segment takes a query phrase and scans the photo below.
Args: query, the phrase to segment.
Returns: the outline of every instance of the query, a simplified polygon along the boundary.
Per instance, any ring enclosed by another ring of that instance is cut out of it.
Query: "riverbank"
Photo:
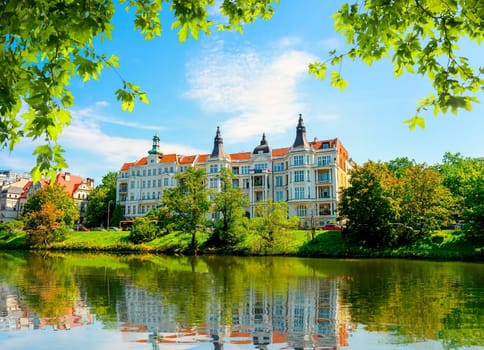
[[[416,242],[412,245],[393,249],[372,249],[349,245],[342,239],[340,231],[316,231],[315,237],[311,240],[311,232],[306,230],[293,230],[286,233],[287,238],[280,244],[269,249],[257,249],[256,238],[250,236],[238,245],[230,249],[217,249],[204,247],[209,236],[207,232],[198,232],[197,237],[201,254],[250,255],[278,255],[312,257],[333,257],[337,258],[354,257],[405,258],[420,259],[484,261],[484,244],[467,239],[460,230],[450,230],[436,231],[432,236]],[[129,231],[95,231],[85,232],[69,231],[63,241],[53,243],[41,249],[75,251],[140,252],[144,253],[185,254],[190,251],[191,234],[177,232],[165,235],[147,243],[139,244],[133,244],[128,241]],[[20,234],[15,236],[0,238],[0,249],[31,249],[26,242],[27,234]]]

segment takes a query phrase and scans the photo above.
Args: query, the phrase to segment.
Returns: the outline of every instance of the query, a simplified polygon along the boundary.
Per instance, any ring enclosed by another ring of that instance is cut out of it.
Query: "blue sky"
[[[309,140],[339,138],[355,161],[361,164],[368,160],[385,161],[404,156],[429,164],[440,163],[445,152],[459,152],[465,156],[483,157],[484,106],[476,105],[472,112],[462,112],[456,117],[451,114],[435,116],[428,114],[426,129],[411,131],[402,122],[414,115],[417,101],[432,91],[429,83],[420,77],[405,75],[395,80],[390,61],[382,61],[370,67],[360,62],[344,61],[341,74],[351,82],[344,92],[331,87],[328,81],[317,81],[307,73],[308,64],[317,59],[325,60],[330,49],[344,50],[344,40],[334,30],[331,16],[342,2],[309,0],[297,1],[284,1],[276,7],[275,18],[246,26],[244,34],[212,31],[210,36],[201,35],[198,41],[191,39],[180,45],[176,32],[170,30],[171,20],[167,4],[162,14],[163,26],[162,36],[150,41],[143,41],[141,34],[133,30],[132,15],[122,10],[115,15],[113,40],[99,44],[99,51],[120,56],[119,73],[124,79],[141,86],[151,100],[149,105],[138,103],[132,113],[123,112],[114,95],[121,82],[116,72],[105,70],[99,81],[82,82],[74,79],[71,85],[75,98],[72,122],[60,139],[71,173],[99,180],[106,172],[119,170],[123,163],[140,159],[150,149],[153,134],[160,135],[162,152],[183,154],[206,153],[211,151],[217,126],[221,127],[226,152],[250,151],[258,144],[264,131],[272,148],[290,146],[294,140],[298,114],[302,112]],[[33,144],[27,139],[11,153],[5,150],[0,153],[0,168],[29,171],[34,165]],[[484,55],[483,47],[463,45],[469,58],[477,65]],[[214,10],[212,16],[220,19]]]

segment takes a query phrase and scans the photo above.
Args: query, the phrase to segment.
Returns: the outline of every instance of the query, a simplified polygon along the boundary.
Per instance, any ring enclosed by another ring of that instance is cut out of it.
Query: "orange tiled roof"
[[[56,180],[56,184],[57,184],[64,187],[70,196],[72,196],[82,182],[82,178],[79,176],[70,174],[69,177],[70,177],[69,181],[66,181],[66,175],[61,173],[57,175]]]
[[[199,156],[197,160],[198,163],[202,163],[206,162],[206,161],[209,156],[209,154],[202,154],[204,155],[199,155]]]
[[[179,163],[182,164],[193,164],[196,158],[196,155],[191,155],[187,156],[181,156],[179,160]]]
[[[288,152],[289,148],[287,147],[285,148],[280,148],[272,149],[272,156],[275,157],[280,156],[284,156],[288,154]]]
[[[161,158],[161,162],[164,163],[178,162],[177,161],[177,155],[175,154],[164,154]]]
[[[320,140],[313,142],[309,142],[309,143],[315,150],[322,149],[323,142],[324,143],[329,143],[329,147],[332,148],[333,148],[335,143],[336,143],[336,139],[332,139],[328,140]]]
[[[147,163],[147,157],[143,157],[134,164],[136,166],[146,165]]]
[[[230,154],[231,161],[232,160],[246,160],[250,159],[251,153],[252,152],[242,152],[238,153]]]
[[[121,169],[121,171],[125,171],[130,169],[135,163],[133,162],[127,162],[129,163],[124,163]]]

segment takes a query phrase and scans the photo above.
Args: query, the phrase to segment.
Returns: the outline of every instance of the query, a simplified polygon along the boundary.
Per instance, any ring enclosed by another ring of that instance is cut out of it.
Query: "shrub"
[[[159,230],[157,226],[153,221],[146,217],[139,217],[134,220],[129,237],[129,241],[136,244],[142,243],[149,242],[153,240],[157,237]]]

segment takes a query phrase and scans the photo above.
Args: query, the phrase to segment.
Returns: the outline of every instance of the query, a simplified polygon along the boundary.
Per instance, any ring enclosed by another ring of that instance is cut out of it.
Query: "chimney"
[[[70,172],[65,172],[65,181],[68,182],[70,181]]]

